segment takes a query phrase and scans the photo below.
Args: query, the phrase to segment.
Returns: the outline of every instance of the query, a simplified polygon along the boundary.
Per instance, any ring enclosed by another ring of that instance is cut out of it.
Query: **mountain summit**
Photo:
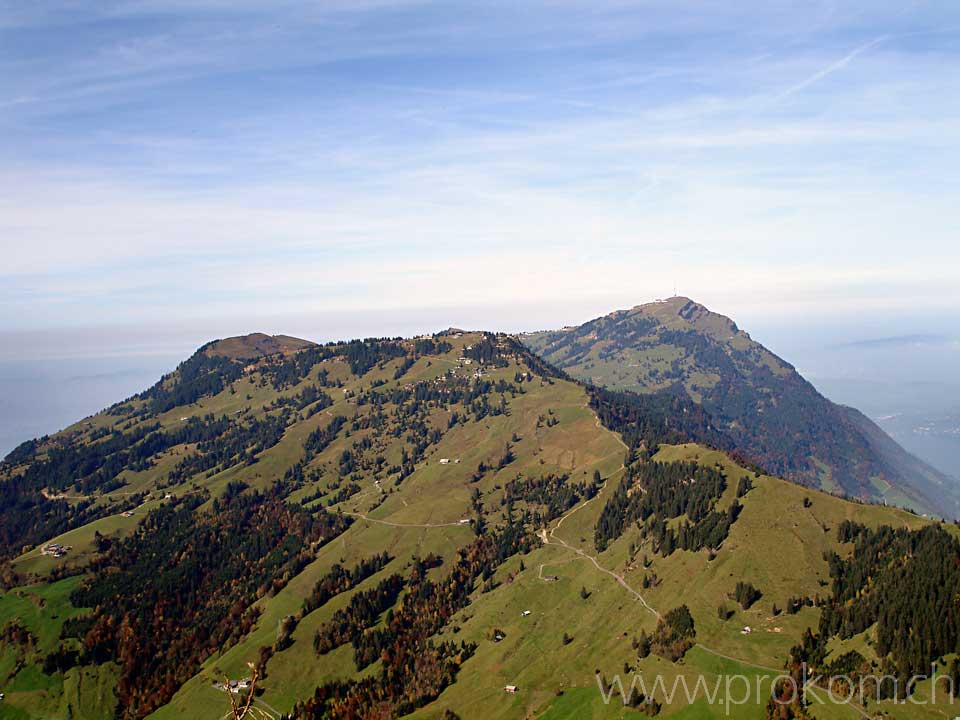
[[[254,333],[246,335],[211,341],[200,350],[207,355],[213,357],[224,357],[237,360],[252,360],[273,355],[289,355],[313,345],[312,342],[284,335],[269,335],[262,333]]]
[[[526,335],[524,341],[549,362],[594,385],[641,393],[681,393],[703,406],[736,447],[769,470],[808,485],[865,499],[901,504],[923,512],[956,516],[959,507],[957,491],[948,478],[902,449],[866,416],[854,409],[838,405],[825,398],[788,363],[755,341],[733,321],[686,297],[675,297],[602,316],[577,327]]]

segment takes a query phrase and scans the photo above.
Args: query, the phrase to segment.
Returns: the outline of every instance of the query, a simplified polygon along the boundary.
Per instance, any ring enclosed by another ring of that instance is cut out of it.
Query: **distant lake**
[[[165,373],[173,369],[192,352],[193,348],[178,350],[143,350],[131,349],[103,354],[57,357],[0,358],[0,458],[22,442],[56,432],[77,421],[150,386]]]
[[[946,321],[942,325],[952,331],[948,336],[933,332],[915,333],[920,321],[903,323],[904,334],[897,336],[879,333],[875,339],[849,343],[849,337],[863,337],[864,330],[850,325],[788,334],[779,329],[768,333],[766,338],[758,337],[790,362],[825,395],[833,401],[855,407],[865,413],[907,450],[960,482],[960,377],[957,372],[960,362],[960,342],[955,327]]]

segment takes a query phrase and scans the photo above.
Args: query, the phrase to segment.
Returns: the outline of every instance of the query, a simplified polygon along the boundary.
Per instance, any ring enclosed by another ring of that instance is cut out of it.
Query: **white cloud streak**
[[[776,102],[782,100],[801,92],[844,68],[860,55],[877,46],[887,40],[887,36],[879,36],[851,51],[838,60],[819,70],[803,80],[787,88],[775,98]]]

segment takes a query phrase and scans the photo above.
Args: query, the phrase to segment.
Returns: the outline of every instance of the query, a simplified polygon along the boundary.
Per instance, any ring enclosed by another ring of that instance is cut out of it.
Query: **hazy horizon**
[[[149,386],[203,344],[217,338],[252,332],[293,335],[320,342],[374,336],[403,336],[436,332],[451,326],[509,332],[554,328],[581,323],[608,312],[652,300],[639,297],[636,302],[598,309],[595,305],[542,307],[521,317],[500,314],[496,308],[438,309],[412,318],[402,311],[282,317],[213,322],[205,333],[203,319],[186,326],[124,327],[0,333],[0,457],[21,442],[53,432]],[[792,364],[829,399],[863,410],[908,450],[960,481],[960,385],[954,370],[960,360],[960,322],[948,315],[879,315],[869,318],[822,316],[810,319],[753,312],[742,317],[722,307],[709,308],[731,317],[754,338]]]

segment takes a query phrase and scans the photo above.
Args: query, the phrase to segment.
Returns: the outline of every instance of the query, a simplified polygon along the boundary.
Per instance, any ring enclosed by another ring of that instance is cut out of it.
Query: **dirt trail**
[[[591,562],[597,570],[613,578],[629,593],[659,620],[663,618],[660,612],[650,605],[643,596],[630,585],[623,576],[602,566],[596,557],[556,536],[555,533],[567,518],[579,511],[602,494],[613,476],[611,476],[597,495],[572,509],[560,518],[554,526],[549,529],[545,528],[538,532],[538,536],[544,544],[562,548],[574,553],[579,558],[585,559]],[[697,643],[696,647],[719,658],[780,675],[784,673],[784,669],[778,669],[754,663],[719,652],[701,643]],[[854,709],[864,718],[871,717],[863,708],[851,701],[849,705]],[[814,699],[821,703],[824,702],[813,689],[814,686],[807,686],[807,690]],[[543,574],[543,568],[545,564],[540,564],[538,578],[545,581]]]
[[[462,521],[445,523],[427,523],[423,524],[407,523],[398,523],[371,518],[362,513],[356,512],[346,512],[342,513],[349,516],[358,517],[366,521],[399,528],[430,528],[453,527],[470,527],[471,523]]]
[[[642,595],[629,585],[623,576],[602,566],[596,557],[579,548],[571,545],[561,538],[556,536],[556,532],[567,518],[582,509],[602,495],[602,489],[597,495],[572,509],[558,520],[555,526],[548,530],[543,528],[538,537],[546,544],[559,546],[574,553],[579,557],[589,561],[599,571],[613,578],[651,613],[659,619],[663,616],[650,605]]]

